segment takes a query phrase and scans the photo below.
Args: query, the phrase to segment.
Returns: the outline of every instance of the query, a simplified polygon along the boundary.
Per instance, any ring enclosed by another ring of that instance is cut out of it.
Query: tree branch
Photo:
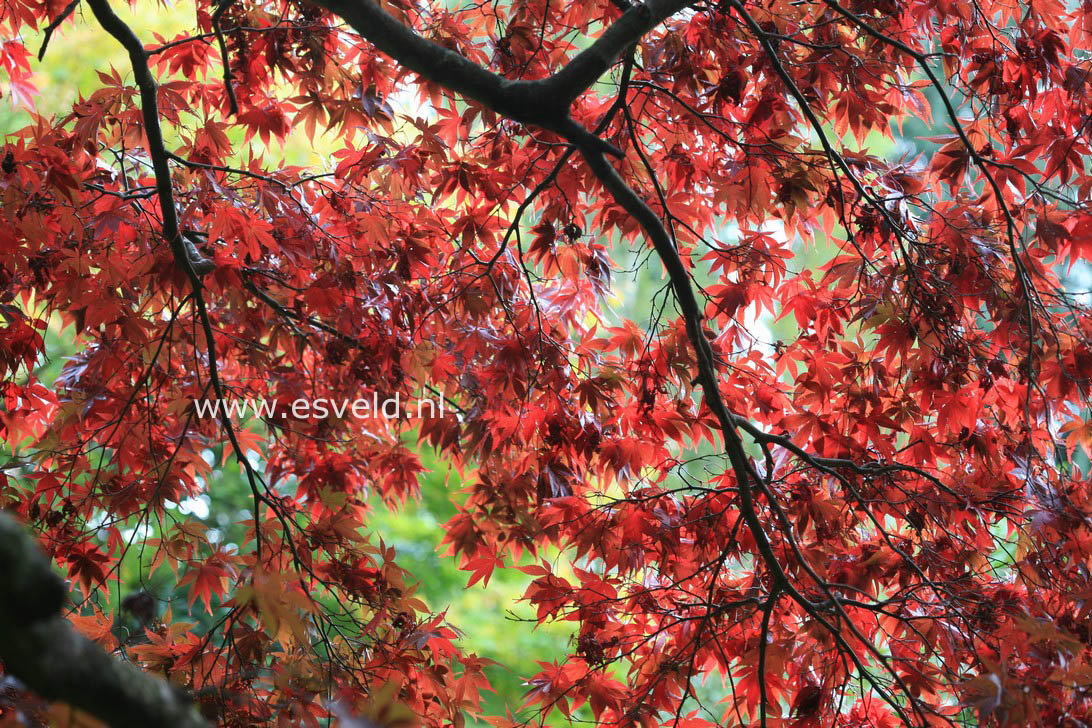
[[[152,162],[162,219],[163,232],[179,267],[187,276],[196,289],[201,289],[200,276],[211,269],[212,263],[198,255],[194,260],[181,233],[174,203],[167,152],[164,143],[158,115],[157,87],[147,63],[147,55],[140,40],[133,32],[113,11],[106,0],[88,0],[94,16],[104,29],[120,43],[129,54],[134,75],[140,92],[144,131],[148,141],[148,152]]]
[[[174,202],[169,160],[173,156],[165,148],[158,112],[156,84],[147,62],[148,56],[139,39],[128,25],[114,13],[107,0],[87,0],[97,20],[127,51],[140,92],[143,121],[153,167],[162,218],[162,229],[174,255],[176,263],[189,279],[194,302],[206,343],[209,376],[216,398],[222,401],[226,398],[219,376],[214,333],[204,296],[201,276],[213,270],[214,264],[201,256],[196,247],[181,232]],[[259,563],[262,559],[262,537],[260,529],[260,504],[264,502],[276,510],[275,506],[259,489],[258,484],[261,480],[251,463],[244,455],[228,413],[223,410],[219,413],[219,421],[233,448],[237,460],[244,470],[252,493],[256,540],[256,556]]]
[[[38,54],[38,60],[42,62],[52,35],[66,19],[70,17],[79,4],[80,0],[72,0],[61,12],[58,16],[47,25],[43,32],[43,39]]]
[[[870,672],[839,630],[822,615],[817,607],[798,590],[778,558],[760,519],[751,481],[761,488],[761,481],[753,472],[737,429],[737,418],[728,409],[720,393],[715,359],[711,347],[702,330],[703,312],[693,291],[688,273],[663,224],[655,212],[626,182],[601,153],[578,144],[591,170],[611,195],[640,225],[664,264],[684,320],[688,337],[695,351],[698,373],[696,380],[702,387],[706,405],[716,418],[724,440],[725,450],[737,481],[741,516],[752,534],[758,554],[770,573],[774,587],[785,591],[804,611],[829,632],[841,650],[855,665],[862,676],[907,725],[912,724],[904,709]],[[905,684],[876,648],[864,638],[830,591],[829,587],[806,561],[786,530],[799,564],[832,601],[852,634],[883,663],[897,684],[906,691]],[[771,495],[770,506],[780,517],[784,517]],[[915,712],[920,712],[917,703],[912,703]]]
[[[578,126],[569,117],[569,108],[574,100],[604,74],[624,51],[652,28],[691,4],[692,0],[648,0],[627,10],[593,43],[574,57],[561,69],[548,78],[533,80],[510,80],[477,65],[457,52],[424,38],[383,10],[375,0],[316,0],[317,4],[342,18],[362,36],[401,65],[429,81],[467,97],[510,119],[556,132],[569,139],[578,139],[585,145],[620,157],[619,151]]]
[[[32,539],[15,520],[0,511],[0,562],[10,566],[0,574],[0,657],[6,671],[17,677],[42,698],[65,702],[111,725],[152,725],[170,728],[203,728],[208,725],[181,689],[109,655],[75,630],[60,615],[65,596],[64,586]]]
[[[239,108],[233,85],[234,75],[231,69],[230,58],[220,21],[223,15],[233,4],[234,0],[222,0],[211,16],[211,21],[215,34],[223,65],[223,80],[225,92],[229,103],[229,111],[232,116],[238,116]]]

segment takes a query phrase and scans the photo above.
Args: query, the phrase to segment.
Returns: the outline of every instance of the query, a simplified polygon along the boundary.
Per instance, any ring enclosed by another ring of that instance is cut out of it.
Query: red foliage
[[[547,109],[489,104],[453,79],[463,71],[385,55],[321,5],[345,14],[341,2],[199,1],[192,34],[145,41],[158,114],[128,71],[102,70],[102,87],[57,118],[38,117],[6,142],[0,174],[0,369],[5,375],[0,433],[22,456],[20,476],[3,479],[0,502],[30,524],[85,598],[79,628],[192,691],[220,725],[313,724],[341,709],[390,725],[408,718],[439,727],[480,713],[484,660],[459,651],[452,626],[425,609],[391,550],[364,539],[372,492],[391,507],[417,496],[417,444],[434,447],[471,483],[444,537],[472,584],[517,563],[535,577],[526,595],[540,619],[577,624],[571,657],[530,677],[525,712],[493,723],[580,710],[604,725],[943,726],[976,716],[987,725],[1085,725],[1092,721],[1092,493],[1086,472],[1092,448],[1092,314],[1060,278],[1092,259],[1088,127],[1092,112],[1092,5],[1051,1],[703,2],[655,24],[597,85],[577,88],[571,121],[603,140],[590,146]],[[387,2],[382,10],[426,39],[510,79],[550,79],[591,40],[643,13],[610,4],[519,0],[509,5]],[[137,549],[174,573],[193,610],[216,625],[206,633],[167,613],[127,648],[107,629],[115,616],[96,610],[123,555]],[[259,429],[196,415],[193,401],[206,398],[351,401],[359,397],[446,397],[444,416],[267,418]],[[165,518],[165,504],[204,493],[210,447],[237,454],[254,497],[241,548],[221,547],[197,522]],[[674,287],[653,301],[654,322],[616,320],[608,248],[642,247],[661,230],[678,254],[657,245]],[[59,2],[11,0],[0,12],[3,93],[30,104],[29,54],[21,41],[65,12]],[[79,349],[50,387],[34,374],[50,316],[70,327]],[[924,119],[945,131],[897,161],[864,149],[895,126]],[[289,136],[337,146],[327,167],[278,166],[277,144]],[[660,221],[641,219],[597,163],[602,153]],[[762,313],[796,322],[795,338],[766,344],[752,322]],[[704,674],[725,680],[723,704],[699,705],[694,686]],[[814,271],[801,251],[825,240],[840,252]],[[687,309],[683,290],[698,290],[698,310]]]

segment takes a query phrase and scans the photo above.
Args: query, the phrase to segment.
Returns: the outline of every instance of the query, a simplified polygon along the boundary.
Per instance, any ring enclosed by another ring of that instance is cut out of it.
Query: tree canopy
[[[186,31],[162,36],[122,18],[117,0],[6,0],[0,11],[3,94],[30,112],[0,150],[0,430],[10,456],[0,475],[0,505],[39,538],[42,561],[5,517],[0,526],[0,664],[28,690],[104,721],[225,725],[457,726],[592,723],[610,727],[1092,725],[1091,292],[1082,289],[1092,254],[1092,4],[1039,0],[643,0],[452,2],[426,0],[202,0],[141,10],[184,17]],[[461,625],[420,596],[432,573],[406,569],[376,516],[420,499],[422,478],[453,472],[441,545],[472,585],[513,569],[531,580],[523,597],[536,623],[571,626],[564,656],[525,676],[524,702],[497,714],[484,709],[492,661],[464,648]],[[125,61],[96,68],[95,89],[65,99],[62,112],[37,113],[32,59],[66,54],[65,28],[77,24],[112,39]],[[50,718],[29,693],[0,702],[28,722]],[[229,515],[214,525],[177,507],[200,497]],[[246,497],[216,489],[225,472],[239,475]],[[136,680],[127,661],[166,682]]]

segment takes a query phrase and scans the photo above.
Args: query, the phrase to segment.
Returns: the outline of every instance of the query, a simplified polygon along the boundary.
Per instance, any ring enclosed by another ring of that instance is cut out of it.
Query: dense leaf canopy
[[[97,88],[56,115],[34,115],[0,149],[0,431],[14,456],[0,479],[0,504],[29,526],[71,586],[68,620],[104,650],[178,684],[215,725],[441,725],[589,722],[622,727],[1092,725],[1092,528],[1089,295],[1075,284],[1091,255],[1092,4],[1046,0],[702,0],[452,3],[435,0],[199,0],[181,4],[189,29],[175,36],[138,32],[104,0],[5,0],[0,15],[3,94],[33,109],[32,54],[66,54],[62,24],[89,25],[121,45],[126,63],[98,69]],[[405,571],[372,517],[419,497],[419,479],[429,468],[451,468],[464,483],[442,541],[472,585],[508,568],[530,576],[525,598],[538,621],[573,625],[567,657],[526,676],[526,702],[503,715],[484,715],[488,660],[463,650],[454,624],[417,594],[428,574]],[[238,469],[248,494],[217,529],[175,507],[200,496],[217,503],[216,474]],[[184,598],[167,611],[120,576],[135,557],[140,582],[158,577]],[[663,284],[648,301],[626,301],[619,283],[633,271]],[[9,669],[43,694],[96,712],[76,681],[59,697],[12,665]],[[208,416],[196,404],[250,400],[272,410]],[[405,402],[397,416],[356,416],[344,402]],[[311,149],[308,165],[277,162],[285,141]],[[50,337],[73,354],[46,377]],[[325,411],[292,409],[299,401],[332,403]]]

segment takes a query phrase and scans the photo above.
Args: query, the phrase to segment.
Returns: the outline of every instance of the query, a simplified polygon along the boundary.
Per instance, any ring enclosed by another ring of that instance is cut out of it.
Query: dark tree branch
[[[81,0],[72,0],[61,12],[57,17],[48,24],[44,30],[42,43],[39,50],[38,56],[38,60],[42,61],[46,52],[48,45],[52,35],[56,30],[74,11],[79,4]]]
[[[234,75],[231,69],[230,58],[220,21],[223,15],[233,4],[234,0],[223,0],[211,16],[211,21],[217,41],[222,60],[224,89],[229,102],[229,108],[231,116],[237,116],[239,112],[238,102],[235,94],[233,85]]]
[[[181,689],[109,655],[75,630],[60,614],[65,598],[64,586],[32,539],[12,517],[0,511],[0,563],[9,565],[0,575],[0,655],[5,671],[17,677],[36,693],[47,700],[62,701],[86,712],[112,726],[132,725],[161,726],[168,728],[205,728],[208,724]]]
[[[737,482],[741,516],[751,532],[760,558],[770,574],[774,588],[784,591],[815,621],[830,633],[842,652],[853,662],[860,674],[907,725],[913,725],[904,709],[870,671],[838,628],[822,615],[819,607],[802,594],[779,560],[759,517],[752,484],[762,485],[750,464],[736,427],[738,418],[729,411],[720,393],[715,358],[711,347],[702,330],[703,312],[694,294],[689,275],[662,222],[653,210],[623,179],[604,157],[593,149],[581,147],[581,152],[592,171],[618,204],[637,220],[664,264],[684,320],[688,336],[696,355],[698,374],[696,380],[702,387],[706,405],[716,418],[724,440],[725,450]],[[903,690],[909,692],[899,675],[890,666],[882,654],[860,633],[830,589],[803,557],[788,531],[785,531],[799,564],[826,595],[844,621],[848,630],[881,662]],[[770,507],[784,518],[771,496]]]
[[[174,202],[169,163],[171,155],[165,148],[158,112],[156,84],[147,62],[148,56],[139,39],[127,24],[114,13],[107,0],[87,0],[97,20],[128,52],[140,92],[143,121],[153,167],[162,218],[162,227],[178,266],[187,275],[203,333],[205,337],[209,376],[216,397],[222,401],[226,398],[219,376],[214,333],[204,297],[201,276],[213,269],[213,263],[202,257],[196,247],[181,231]],[[219,421],[233,448],[237,460],[245,471],[253,499],[257,560],[262,561],[262,537],[260,529],[260,504],[264,502],[276,511],[276,507],[259,488],[260,477],[240,446],[232,423],[226,411],[220,410]]]
[[[576,124],[568,115],[572,102],[606,72],[622,53],[652,28],[691,4],[692,0],[650,0],[631,7],[593,43],[552,76],[536,80],[510,80],[481,67],[454,51],[424,38],[386,12],[373,0],[315,0],[318,4],[344,19],[352,28],[401,65],[429,81],[467,97],[512,120],[550,130],[584,146],[621,157],[619,150]]]
[[[775,584],[762,608],[762,618],[759,641],[758,677],[760,692],[760,728],[766,728],[767,724],[768,689],[766,675],[766,660],[771,616],[780,595],[780,587]]]
[[[140,40],[126,24],[114,13],[107,0],[87,0],[94,15],[103,28],[121,44],[130,56],[131,64],[140,93],[142,116],[157,188],[164,236],[171,248],[177,264],[197,289],[201,289],[200,276],[210,270],[211,262],[203,258],[192,259],[181,234],[173,196],[167,152],[164,144],[158,113],[157,87],[147,63],[147,55]]]

